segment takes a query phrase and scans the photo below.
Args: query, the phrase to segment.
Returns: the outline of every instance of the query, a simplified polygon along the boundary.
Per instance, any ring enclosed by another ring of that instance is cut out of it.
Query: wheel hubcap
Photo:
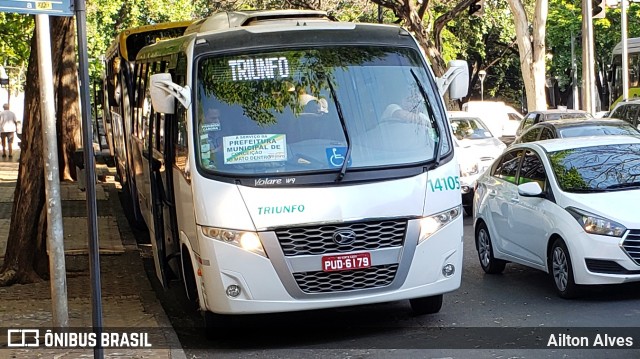
[[[484,228],[479,231],[478,238],[479,236],[478,244],[478,248],[480,260],[483,267],[488,267],[490,263],[490,259],[491,247],[489,238]]]
[[[565,291],[567,287],[568,277],[568,265],[566,256],[564,252],[561,248],[558,247],[554,249],[552,263],[552,267],[555,284],[560,291]]]

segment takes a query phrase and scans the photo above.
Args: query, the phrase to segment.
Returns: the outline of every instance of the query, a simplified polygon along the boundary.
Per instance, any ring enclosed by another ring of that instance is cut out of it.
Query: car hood
[[[640,199],[640,189],[629,189],[616,191],[599,193],[569,193],[565,192],[565,201],[559,204],[566,208],[570,206],[575,208],[584,210],[615,221],[623,225],[629,229],[640,229],[640,217],[637,210]]]
[[[483,139],[469,139],[459,140],[458,142],[462,150],[461,153],[466,157],[475,157],[478,161],[483,160],[488,157],[494,159],[501,155],[506,147],[502,142],[494,137]]]

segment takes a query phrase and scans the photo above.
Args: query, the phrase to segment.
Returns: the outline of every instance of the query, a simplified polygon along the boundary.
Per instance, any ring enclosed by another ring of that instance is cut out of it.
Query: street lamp
[[[481,101],[484,101],[483,94],[484,96],[484,90],[483,83],[487,73],[486,72],[485,70],[481,70],[478,72],[478,76],[480,80],[481,84]]]

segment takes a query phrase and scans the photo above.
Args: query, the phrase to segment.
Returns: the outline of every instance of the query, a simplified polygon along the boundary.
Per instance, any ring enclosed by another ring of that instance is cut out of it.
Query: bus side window
[[[188,143],[187,120],[187,112],[181,104],[178,104],[175,118],[177,122],[177,131],[175,139],[175,164],[180,171],[188,178],[187,164],[188,160]]]

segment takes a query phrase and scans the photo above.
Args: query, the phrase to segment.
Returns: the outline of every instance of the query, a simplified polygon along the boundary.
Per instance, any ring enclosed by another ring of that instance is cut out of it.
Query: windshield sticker
[[[207,124],[202,124],[200,128],[201,129],[201,133],[204,133],[212,131],[218,131],[221,129],[220,124],[221,123],[205,123]]]
[[[288,60],[284,57],[270,57],[268,58],[243,59],[231,60],[228,62],[231,72],[233,81],[258,80],[266,79],[283,78],[289,77],[290,71]]]
[[[326,149],[326,153],[327,159],[329,163],[332,167],[340,167],[343,165],[344,161],[347,151],[347,147],[331,147]],[[350,157],[346,166],[351,166],[351,159]]]
[[[305,207],[302,203],[298,205],[292,205],[276,206],[258,207],[258,215],[274,214],[293,213],[301,213],[305,211]]]
[[[227,136],[223,138],[224,154],[224,164],[234,164],[264,162],[277,161],[287,161],[286,142],[286,134],[256,134],[254,135],[249,135]]]

